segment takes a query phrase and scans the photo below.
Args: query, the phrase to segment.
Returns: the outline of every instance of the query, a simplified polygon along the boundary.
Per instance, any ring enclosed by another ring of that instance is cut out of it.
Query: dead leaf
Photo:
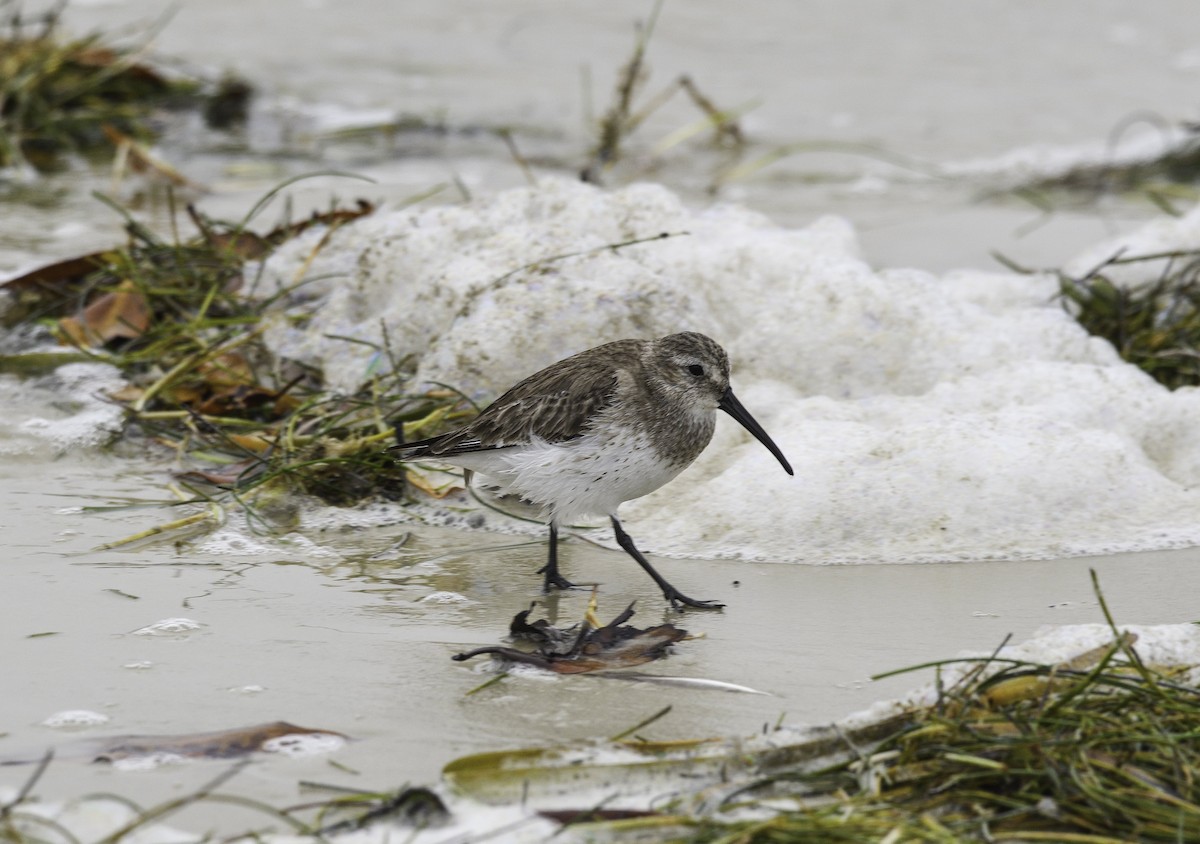
[[[125,280],[113,290],[100,296],[85,308],[79,317],[70,316],[60,319],[59,327],[71,344],[81,347],[99,347],[115,339],[135,339],[143,334],[150,325],[150,309],[145,297],[132,281]]]
[[[608,624],[598,628],[585,619],[580,625],[561,631],[542,619],[530,625],[528,618],[532,608],[517,614],[510,625],[510,633],[515,637],[533,641],[539,646],[536,651],[525,651],[507,647],[486,647],[455,655],[453,660],[462,661],[484,654],[565,674],[584,673],[635,666],[665,657],[669,646],[687,636],[687,632],[668,623],[645,629],[624,625],[634,614],[633,603]],[[594,599],[588,613],[594,610]]]
[[[137,401],[144,394],[145,390],[141,387],[130,384],[126,384],[116,390],[107,393],[108,398],[120,403],[127,404]]]
[[[10,279],[0,284],[0,288],[18,292],[30,289],[43,290],[49,288],[59,295],[65,294],[65,288],[75,285],[92,272],[105,263],[106,252],[95,252],[82,256],[61,260],[41,267]]]
[[[278,419],[300,406],[302,400],[288,394],[303,378],[298,376],[278,390],[259,385],[254,369],[242,355],[235,352],[220,355],[198,366],[191,377],[173,385],[167,393],[175,404],[187,407],[200,414],[217,417],[251,417]],[[264,447],[260,442],[253,450],[261,451]]]
[[[314,212],[305,220],[277,227],[265,236],[265,240],[275,244],[291,239],[313,226],[321,225],[335,227],[373,213],[376,207],[372,202],[359,198],[356,202],[356,207],[352,209],[335,208],[326,212]]]
[[[326,730],[305,728],[281,721],[247,727],[192,734],[153,736],[120,736],[104,740],[104,744],[92,760],[99,762],[113,762],[126,759],[159,754],[167,754],[196,759],[229,759],[264,750],[268,742],[288,736],[316,735],[347,739],[344,734]]]
[[[89,292],[84,286],[85,281],[108,262],[110,255],[104,251],[89,254],[48,264],[0,283],[0,288],[12,294],[12,302],[1,318],[4,325],[14,325],[31,318],[62,315],[76,310]]]
[[[463,491],[463,487],[453,483],[438,487],[434,486],[430,480],[423,475],[410,469],[406,469],[405,478],[409,484],[437,500],[441,500],[452,494]]]
[[[186,211],[193,223],[200,232],[204,241],[216,251],[229,253],[246,260],[255,260],[265,255],[273,248],[269,240],[251,231],[243,229],[220,232],[216,231],[209,219],[203,216],[194,205],[189,204]]]

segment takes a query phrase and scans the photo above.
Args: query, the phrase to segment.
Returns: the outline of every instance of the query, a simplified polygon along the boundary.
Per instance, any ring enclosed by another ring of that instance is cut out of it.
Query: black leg
[[[564,589],[570,589],[576,585],[563,577],[558,571],[557,558],[557,551],[558,533],[556,524],[552,522],[550,526],[550,537],[548,559],[547,564],[537,571],[544,574],[544,582],[543,591],[547,593],[553,588]]]
[[[693,599],[680,592],[661,576],[644,557],[634,544],[632,539],[623,529],[616,516],[610,516],[618,543],[652,578],[662,590],[664,597],[674,608],[679,609],[681,604],[697,608],[710,609],[718,609],[725,605],[715,601],[701,601]]]

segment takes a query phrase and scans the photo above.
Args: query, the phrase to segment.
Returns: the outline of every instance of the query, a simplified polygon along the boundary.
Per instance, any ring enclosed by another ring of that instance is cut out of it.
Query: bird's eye
[[[696,377],[700,377],[704,376],[705,372],[703,366],[696,364],[691,364],[688,368],[689,373]]]

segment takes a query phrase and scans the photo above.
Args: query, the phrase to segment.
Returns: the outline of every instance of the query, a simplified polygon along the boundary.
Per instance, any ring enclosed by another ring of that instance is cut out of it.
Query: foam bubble
[[[163,619],[133,631],[130,635],[156,637],[172,637],[185,636],[206,626],[202,623],[188,618],[179,617]]]
[[[69,730],[85,729],[106,724],[110,721],[109,717],[103,714],[88,710],[66,710],[53,714],[42,721],[41,725],[49,728]]]
[[[58,367],[50,376],[24,381],[6,378],[0,383],[7,412],[0,421],[0,453],[35,453],[47,446],[58,452],[74,449],[96,448],[110,442],[124,425],[124,410],[105,396],[126,384],[116,368],[106,364],[90,363],[72,363]]]
[[[324,733],[304,733],[281,736],[265,741],[261,748],[264,752],[296,757],[319,755],[333,752],[342,748],[346,742],[345,737]]]
[[[208,556],[241,556],[269,557],[280,560],[330,561],[343,559],[341,555],[332,549],[301,534],[293,532],[282,536],[252,536],[237,526],[226,526],[204,537],[196,546],[195,553]]]
[[[471,599],[459,593],[447,591],[436,591],[420,599],[420,603],[437,604],[463,604],[474,603]]]
[[[161,751],[157,752],[130,756],[114,759],[111,763],[111,767],[115,770],[125,772],[139,772],[155,770],[164,767],[178,766],[190,763],[194,761],[185,756],[175,753]]]

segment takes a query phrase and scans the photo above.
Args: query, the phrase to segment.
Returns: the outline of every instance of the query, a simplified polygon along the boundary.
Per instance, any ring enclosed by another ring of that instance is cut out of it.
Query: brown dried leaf
[[[463,487],[452,483],[439,487],[435,486],[427,477],[408,468],[405,474],[405,478],[409,484],[437,500],[441,500],[452,494],[463,491]]]
[[[130,384],[126,384],[121,387],[107,394],[108,398],[121,403],[131,403],[136,401],[146,392],[143,388]]]
[[[373,213],[376,207],[373,203],[360,198],[356,202],[356,207],[352,209],[336,208],[326,212],[314,212],[308,219],[277,227],[265,236],[266,241],[277,244],[295,237],[309,228],[318,225],[335,227]]]
[[[345,735],[332,731],[299,727],[287,722],[279,721],[249,727],[192,734],[156,736],[123,736],[107,739],[92,761],[112,762],[124,759],[161,754],[171,754],[188,758],[217,759],[235,758],[263,750],[266,742],[292,735],[320,735],[347,739]]]
[[[255,260],[267,254],[273,247],[267,240],[253,232],[249,231],[217,233],[205,231],[205,241],[216,250],[228,252],[246,260]]]
[[[67,288],[77,284],[105,262],[106,252],[95,252],[86,255],[62,260],[46,265],[3,282],[0,287],[17,292],[50,289],[58,295],[64,294]]]
[[[206,361],[197,369],[197,373],[209,387],[218,390],[257,384],[254,371],[244,356],[236,352],[226,352]]]
[[[78,318],[71,316],[60,319],[59,327],[72,344],[82,347],[101,346],[115,338],[134,339],[141,336],[150,325],[150,309],[145,297],[130,280],[125,280],[114,290],[100,296],[87,306]]]

